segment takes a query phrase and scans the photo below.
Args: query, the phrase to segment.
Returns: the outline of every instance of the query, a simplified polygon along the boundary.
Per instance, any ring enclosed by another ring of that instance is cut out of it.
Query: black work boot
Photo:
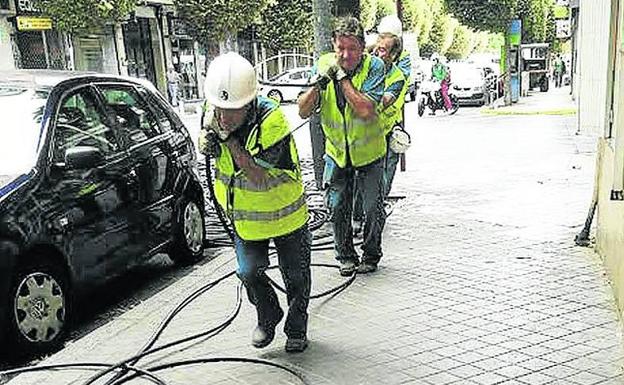
[[[288,337],[285,346],[285,351],[289,353],[297,353],[302,352],[306,349],[308,345],[308,341],[307,337],[303,336],[304,337]]]
[[[273,340],[275,336],[275,329],[277,325],[281,320],[283,318],[284,314],[283,310],[279,309],[276,319],[272,322],[266,325],[258,325],[254,330],[252,334],[252,345],[256,348],[263,348],[269,345]]]
[[[342,276],[350,276],[354,274],[357,269],[358,265],[357,262],[350,260],[345,260],[340,262],[340,266],[339,268],[341,277]]]

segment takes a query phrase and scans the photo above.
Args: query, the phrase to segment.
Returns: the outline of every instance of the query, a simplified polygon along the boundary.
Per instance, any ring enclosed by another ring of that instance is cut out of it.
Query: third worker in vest
[[[287,338],[285,349],[289,352],[301,352],[307,347],[307,310],[311,285],[310,270],[311,235],[307,227],[308,214],[297,150],[286,118],[277,102],[257,95],[257,80],[253,65],[238,54],[231,52],[214,59],[207,70],[205,90],[207,106],[199,142],[200,152],[216,158],[214,190],[216,200],[232,222],[235,234],[234,243],[238,265],[237,274],[244,284],[250,301],[256,308],[258,321],[252,337],[252,345],[257,348],[265,347],[273,340],[276,326],[284,315],[275,292],[265,272],[269,264],[269,243],[272,239],[278,254],[279,267],[286,287],[289,308],[284,328]]]
[[[402,24],[396,15],[390,15],[382,18],[378,27],[378,35],[372,52],[384,61],[386,71],[383,97],[379,109],[380,119],[385,128],[386,136],[389,146],[387,153],[384,174],[384,200],[389,196],[399,160],[399,152],[395,151],[400,147],[400,151],[404,151],[409,143],[409,136],[403,128],[404,124],[404,113],[405,97],[408,90],[411,67],[410,54],[403,50],[402,37]],[[358,235],[362,228],[364,217],[361,194],[357,185],[354,205],[353,222],[354,234]]]
[[[327,187],[326,200],[332,219],[336,257],[340,264],[340,273],[344,276],[352,275],[357,268],[359,273],[374,272],[382,255],[381,238],[386,217],[383,206],[383,174],[386,149],[386,139],[376,111],[382,97],[384,86],[384,65],[381,59],[364,53],[365,43],[363,28],[356,18],[346,17],[338,20],[332,35],[334,51],[320,57],[316,66],[316,84],[299,98],[299,115],[304,118],[310,116],[315,109],[319,108],[322,128],[326,137],[325,148],[325,167],[322,184]],[[363,254],[361,264],[353,243],[352,217],[353,199],[356,181],[362,186],[363,204],[366,220],[364,228]]]

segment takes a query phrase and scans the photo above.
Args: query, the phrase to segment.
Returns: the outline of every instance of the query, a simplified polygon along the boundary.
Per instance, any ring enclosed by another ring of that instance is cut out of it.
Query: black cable
[[[45,365],[30,367],[19,368],[0,372],[0,380],[5,376],[9,376],[33,372],[64,369],[69,370],[75,369],[86,370],[101,370],[98,368],[111,366],[110,364],[102,363],[90,363],[84,362],[86,363],[59,364]],[[129,365],[125,365],[124,367],[131,371],[134,371],[142,376],[146,377],[153,382],[160,385],[167,385],[165,381],[160,378],[149,371]]]
[[[284,365],[282,365],[272,361],[262,359],[241,357],[213,357],[211,358],[202,358],[179,361],[177,361],[148,368],[149,372],[156,372],[164,370],[182,366],[195,365],[205,363],[236,362],[259,364],[273,367],[281,369],[297,377],[303,384],[308,385],[309,383],[302,374]],[[137,376],[133,375],[128,379],[116,384],[119,385],[132,379]]]

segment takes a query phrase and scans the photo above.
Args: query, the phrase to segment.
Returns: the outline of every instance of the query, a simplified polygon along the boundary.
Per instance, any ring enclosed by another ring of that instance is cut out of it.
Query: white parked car
[[[482,70],[473,65],[464,63],[452,63],[450,66],[451,80],[451,86],[454,93],[458,98],[460,105],[476,105],[481,106],[489,103],[489,93],[486,80]]]
[[[311,76],[312,67],[301,67],[290,69],[266,81],[260,81],[259,88],[260,95],[272,98],[280,102],[289,101],[295,101],[301,93],[302,93],[309,87],[308,83]]]

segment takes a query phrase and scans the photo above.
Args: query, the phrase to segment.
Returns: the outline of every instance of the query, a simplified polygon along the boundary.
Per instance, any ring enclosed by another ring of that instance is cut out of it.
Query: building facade
[[[580,1],[580,14],[581,32],[578,38],[582,40],[593,39],[597,46],[582,45],[579,59],[580,71],[579,103],[581,107],[586,106],[585,113],[580,116],[580,128],[592,131],[596,125],[599,139],[594,197],[593,201],[597,204],[596,213],[596,250],[603,259],[613,286],[621,317],[624,309],[624,35],[624,0],[596,1]],[[605,20],[607,28],[606,35],[599,37],[582,27],[590,23],[591,28],[599,28],[598,20]],[[592,89],[599,93],[592,94]]]

